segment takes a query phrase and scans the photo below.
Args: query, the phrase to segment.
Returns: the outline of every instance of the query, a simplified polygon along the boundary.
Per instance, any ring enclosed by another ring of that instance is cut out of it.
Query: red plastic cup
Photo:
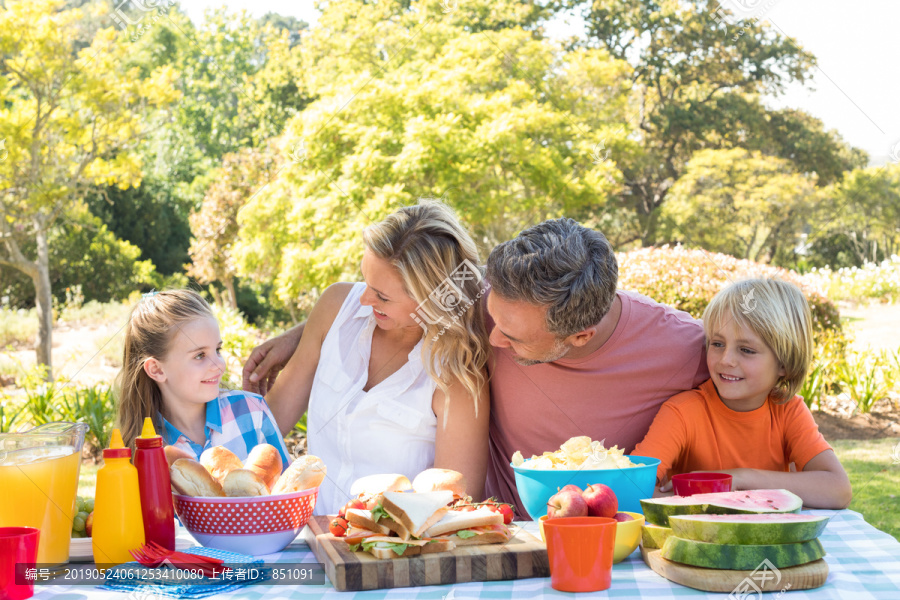
[[[552,588],[559,591],[572,592],[589,592],[607,590],[611,584],[611,576],[615,544],[617,520],[600,517],[568,517],[548,519],[543,523],[547,546]]]
[[[672,478],[674,493],[679,496],[691,496],[695,494],[726,492],[730,492],[732,487],[732,476],[724,473],[713,473],[706,472],[702,473],[686,473],[673,475]]]
[[[16,583],[16,573],[17,569],[22,573],[28,568],[34,568],[36,560],[40,530],[32,527],[1,527],[0,532],[0,598],[12,600],[22,600],[33,596],[33,581],[29,580],[24,583]]]

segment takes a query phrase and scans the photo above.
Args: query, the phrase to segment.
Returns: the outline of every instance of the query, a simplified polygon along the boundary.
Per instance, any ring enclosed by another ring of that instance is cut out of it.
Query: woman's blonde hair
[[[712,335],[732,319],[740,326],[748,328],[761,338],[773,352],[786,373],[778,381],[770,394],[778,404],[791,399],[799,390],[808,373],[813,350],[812,325],[809,305],[801,290],[794,284],[778,279],[755,278],[739,281],[728,286],[714,297],[704,312],[703,321],[707,346]]]
[[[486,379],[485,373],[488,356],[488,338],[481,299],[486,287],[476,245],[451,208],[440,201],[421,200],[417,205],[402,208],[379,223],[367,227],[363,234],[365,246],[377,256],[391,263],[400,273],[407,294],[419,304],[416,314],[410,314],[424,330],[423,363],[427,371],[446,395],[454,381],[458,380],[475,401],[476,416],[479,396]]]
[[[126,326],[123,359],[123,365],[116,382],[116,393],[118,402],[117,421],[125,444],[131,446],[141,432],[144,418],[151,417],[158,434],[162,434],[162,424],[159,417],[163,406],[159,385],[144,372],[144,364],[150,357],[163,361],[168,351],[169,345],[179,327],[198,318],[214,317],[210,306],[199,294],[191,290],[171,290],[145,296],[133,309]]]

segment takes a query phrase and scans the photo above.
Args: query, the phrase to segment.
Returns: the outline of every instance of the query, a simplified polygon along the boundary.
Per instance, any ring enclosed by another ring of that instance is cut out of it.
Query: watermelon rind
[[[751,490],[693,495],[688,497],[674,496],[639,500],[647,522],[669,528],[669,517],[677,515],[716,514],[794,513],[799,512],[802,507],[802,498],[786,490]]]
[[[642,527],[642,544],[644,548],[651,549],[661,549],[668,536],[672,534],[672,529],[668,527],[663,527],[645,523]]]
[[[762,545],[750,545],[716,544],[684,539],[671,534],[667,539],[661,551],[661,555],[668,560],[693,566],[715,569],[746,570],[756,570],[766,559],[776,568],[785,568],[808,563],[824,557],[826,553],[819,539],[799,543]]]
[[[671,530],[675,536],[685,539],[720,544],[764,545],[798,543],[816,539],[825,528],[829,520],[827,516],[789,514],[701,515],[674,515],[669,518]]]

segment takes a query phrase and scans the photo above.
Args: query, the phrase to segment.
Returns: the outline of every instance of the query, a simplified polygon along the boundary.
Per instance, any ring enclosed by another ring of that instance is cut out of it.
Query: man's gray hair
[[[617,287],[618,266],[613,249],[602,233],[582,226],[573,219],[562,218],[543,222],[523,231],[514,239],[503,243],[494,248],[488,259],[486,276],[491,286],[491,292],[509,301],[517,301],[547,307],[546,321],[548,330],[560,337],[566,337],[599,323],[611,308]]]

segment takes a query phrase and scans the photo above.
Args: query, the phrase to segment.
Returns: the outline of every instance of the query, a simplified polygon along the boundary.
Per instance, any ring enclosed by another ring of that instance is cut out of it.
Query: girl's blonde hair
[[[367,227],[363,234],[365,246],[377,256],[391,263],[400,273],[407,294],[421,305],[412,316],[424,330],[423,361],[426,370],[446,395],[453,380],[458,380],[475,401],[476,416],[479,396],[486,379],[485,373],[488,356],[488,339],[481,297],[486,289],[476,245],[451,208],[440,201],[421,200],[417,205],[402,208],[379,223]]]
[[[770,395],[778,404],[791,399],[799,390],[808,373],[813,350],[811,313],[806,299],[797,285],[778,279],[768,279],[756,278],[739,281],[728,286],[715,296],[704,311],[703,322],[707,345],[712,334],[733,319],[740,326],[749,328],[768,345],[785,371],[785,375],[779,378]]]
[[[125,329],[123,365],[116,382],[118,405],[117,421],[125,444],[131,446],[134,440],[141,433],[144,417],[151,417],[158,434],[162,434],[162,424],[159,416],[163,407],[161,391],[157,383],[144,372],[144,364],[150,357],[162,361],[167,354],[171,340],[182,325],[197,318],[214,317],[210,306],[199,294],[191,290],[171,290],[145,296],[132,311]]]

